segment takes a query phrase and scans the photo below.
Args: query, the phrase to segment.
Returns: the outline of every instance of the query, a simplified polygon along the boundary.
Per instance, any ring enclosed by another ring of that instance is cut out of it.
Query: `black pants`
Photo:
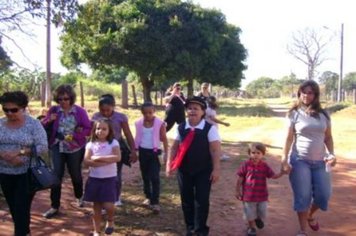
[[[160,163],[159,159],[158,154],[154,153],[153,149],[149,149],[139,148],[139,156],[140,168],[143,181],[143,187],[144,193],[147,199],[149,199],[151,205],[158,204],[159,204],[160,186]]]
[[[76,152],[72,153],[59,153],[59,145],[57,144],[50,149],[51,158],[54,170],[61,182],[63,178],[66,164],[68,171],[71,178],[75,196],[77,198],[81,198],[83,195],[83,187],[82,170],[81,165],[83,160],[84,152],[84,148]],[[51,189],[51,207],[57,209],[60,207],[61,189],[61,183],[59,185]]]
[[[209,200],[211,185],[210,177],[211,173],[211,170],[205,170],[194,174],[190,174],[182,171],[178,171],[177,175],[181,199],[182,208],[187,229],[187,231],[193,231],[199,235],[208,235],[209,231],[209,228],[206,223],[208,218],[209,210]]]
[[[24,236],[30,233],[30,214],[31,206],[34,195],[34,193],[29,193],[28,182],[27,172],[26,174],[14,175],[0,174],[0,184],[10,211],[14,224],[14,236]]]
[[[171,108],[166,111],[164,122],[165,121],[167,125],[166,128],[166,132],[167,132],[173,127],[175,123],[179,124],[185,121],[185,117],[184,108],[183,109],[182,107],[183,111],[178,111],[177,108]]]

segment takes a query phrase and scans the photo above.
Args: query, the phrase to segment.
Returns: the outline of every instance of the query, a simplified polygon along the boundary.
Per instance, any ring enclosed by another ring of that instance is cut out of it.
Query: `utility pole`
[[[338,87],[337,102],[339,102],[343,101],[342,87],[343,71],[343,55],[344,37],[344,25],[342,22],[341,26],[340,39],[340,73],[338,83]]]
[[[47,0],[47,23],[46,27],[47,31],[47,37],[46,44],[47,48],[46,53],[46,106],[49,108],[51,105],[52,96],[51,95],[51,0]]]

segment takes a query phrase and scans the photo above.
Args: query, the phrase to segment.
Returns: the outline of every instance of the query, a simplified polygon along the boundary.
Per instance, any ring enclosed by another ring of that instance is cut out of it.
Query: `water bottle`
[[[331,172],[332,167],[330,162],[326,162],[325,169],[326,172]],[[329,161],[335,158],[336,157],[332,154],[328,154],[324,159],[325,161]]]

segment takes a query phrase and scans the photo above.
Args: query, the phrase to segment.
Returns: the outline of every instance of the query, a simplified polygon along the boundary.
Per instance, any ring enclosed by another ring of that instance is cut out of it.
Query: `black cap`
[[[206,110],[207,109],[207,105],[205,101],[205,100],[200,97],[196,96],[191,97],[193,98],[188,98],[185,103],[185,107],[187,108],[189,104],[193,103],[196,104],[200,105],[203,110]]]

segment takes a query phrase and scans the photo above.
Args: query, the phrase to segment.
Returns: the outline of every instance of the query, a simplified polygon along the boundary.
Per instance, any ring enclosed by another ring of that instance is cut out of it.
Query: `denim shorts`
[[[328,207],[328,202],[330,198],[331,194],[331,180],[330,173],[325,171],[325,162],[321,160],[322,161],[315,161],[299,159],[293,155],[290,159],[290,163],[292,167],[289,177],[294,197],[294,211],[301,212],[308,211],[309,207],[313,204],[317,206],[322,210],[326,211]]]
[[[248,221],[252,221],[258,218],[260,219],[264,219],[266,218],[267,206],[267,201],[262,201],[264,202],[243,202],[243,218]]]

